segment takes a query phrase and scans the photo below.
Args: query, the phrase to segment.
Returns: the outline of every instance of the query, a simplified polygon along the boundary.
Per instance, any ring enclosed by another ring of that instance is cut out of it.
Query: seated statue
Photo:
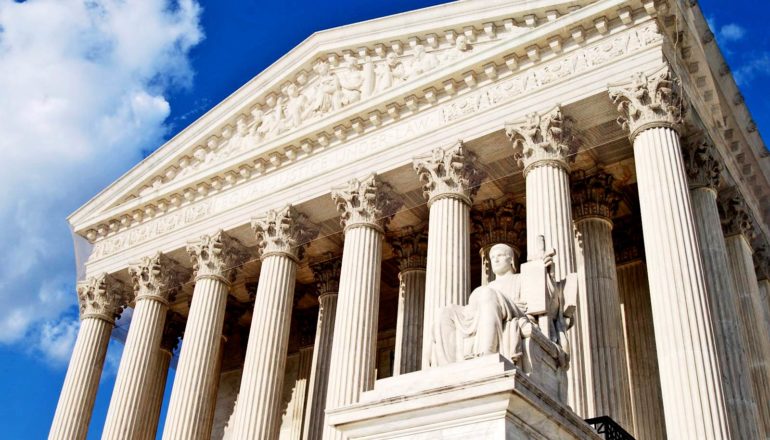
[[[563,308],[565,284],[572,290],[576,289],[576,282],[573,276],[569,281],[555,282],[551,274],[555,252],[540,252],[539,258],[522,265],[523,274],[515,273],[513,249],[506,244],[497,244],[490,249],[489,256],[492,270],[496,276],[495,280],[472,291],[467,306],[450,305],[441,309],[434,324],[430,365],[437,366],[494,353],[499,353],[522,367],[528,374],[532,367],[529,355],[529,339],[535,335],[541,345],[545,344],[559,365],[566,367],[568,360],[568,348],[565,332],[568,327]]]

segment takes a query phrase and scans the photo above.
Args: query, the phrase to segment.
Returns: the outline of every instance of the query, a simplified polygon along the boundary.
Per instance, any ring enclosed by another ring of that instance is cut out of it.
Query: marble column
[[[260,246],[262,262],[244,365],[235,420],[234,437],[269,439],[277,437],[280,426],[281,398],[289,337],[297,264],[302,256],[304,246],[317,234],[317,230],[307,221],[306,217],[290,205],[280,210],[271,210],[265,216],[251,221]]]
[[[484,177],[484,173],[478,168],[475,155],[466,149],[461,141],[447,149],[437,148],[427,155],[415,158],[412,164],[423,186],[423,194],[427,201],[429,209],[428,241],[423,331],[422,369],[427,368],[435,362],[431,359],[433,323],[439,310],[448,305],[466,305],[470,292],[470,208],[473,196]]]
[[[585,333],[590,349],[586,351],[585,373],[592,378],[591,398],[587,413],[587,417],[610,416],[627,430],[633,431],[630,390],[627,372],[626,352],[612,234],[613,223],[612,218],[616,215],[621,196],[614,188],[614,177],[602,170],[588,176],[581,172],[573,173],[572,192],[573,213],[582,246],[582,258],[586,289],[583,295]]]
[[[218,385],[219,376],[211,374],[220,364],[223,323],[229,287],[241,266],[248,258],[248,252],[239,242],[220,230],[212,236],[205,235],[197,242],[188,246],[187,250],[192,259],[195,276],[195,286],[184,332],[184,340],[180,353],[163,433],[163,440],[181,439],[188,440],[209,438],[211,431],[211,424],[215,407],[215,391]]]
[[[153,440],[156,438],[166,386],[171,359],[184,329],[184,321],[182,317],[173,312],[168,312],[164,330],[160,342],[160,347],[155,353],[153,362],[152,373],[150,379],[146,421],[144,438],[147,440]]]
[[[625,342],[627,352],[628,374],[631,390],[635,437],[639,440],[666,440],[666,432],[655,338],[647,272],[643,256],[643,252],[641,224],[635,219],[626,218],[615,221],[615,240],[618,287],[623,315]]]
[[[763,430],[766,437],[770,431],[770,340],[763,324],[764,314],[752,256],[753,250],[750,244],[754,231],[749,211],[742,198],[736,191],[729,190],[720,194],[719,206],[724,234],[729,272],[733,280],[737,301],[738,314],[745,344],[745,349],[754,396]]]
[[[300,440],[304,439],[303,432],[308,391],[313,355],[313,346],[310,345],[299,348],[299,358],[298,373],[294,389],[294,396],[291,402],[293,418],[291,422],[290,440]]]
[[[332,190],[332,197],[341,216],[345,234],[338,303],[329,371],[326,410],[337,408],[357,402],[361,393],[372,388],[374,382],[376,339],[378,320],[381,273],[382,245],[384,226],[401,204],[394,197],[390,186],[382,181],[375,173],[363,180],[352,179],[346,186]],[[323,439],[342,439],[342,433],[328,424],[324,428]]]
[[[722,370],[722,381],[730,433],[736,438],[764,438],[764,429],[760,422],[750,378],[744,339],[741,329],[735,287],[731,279],[726,248],[717,205],[717,192],[720,182],[722,168],[715,149],[708,139],[697,135],[684,145],[683,152],[685,169],[687,173],[697,234],[699,239],[708,296],[711,323],[714,331],[718,359]]]
[[[515,157],[523,168],[526,188],[526,228],[528,260],[533,260],[541,257],[540,253],[546,250],[555,250],[553,274],[556,281],[564,280],[568,274],[575,272],[574,233],[571,209],[569,178],[570,163],[574,160],[578,145],[572,129],[573,123],[572,119],[563,115],[560,108],[556,107],[548,112],[530,114],[523,120],[506,124],[506,132],[513,144]],[[578,415],[586,415],[588,391],[584,380],[585,376],[581,332],[573,330],[567,333],[567,338],[557,338],[570,344],[562,347],[570,356],[570,366],[567,372],[569,404]],[[554,339],[550,332],[566,333],[570,325],[580,329],[582,317],[575,314],[576,298],[565,298],[564,311],[570,322],[561,319],[557,322],[542,324],[541,328]],[[540,249],[543,244],[538,242],[541,235],[545,240],[544,249]]]
[[[112,276],[104,273],[79,284],[77,288],[80,317],[80,326],[49,434],[49,439],[74,440],[86,438],[105,358],[110,336],[116,320],[132,295],[123,283]]]
[[[147,410],[150,405],[150,401],[154,375],[153,367],[162,336],[169,304],[174,298],[181,285],[189,279],[189,271],[162,253],[158,252],[151,257],[143,257],[139,263],[128,266],[134,287],[135,296],[135,305],[127,337],[119,367],[102,436],[103,439],[141,438],[147,430]]]
[[[666,67],[650,75],[636,74],[629,83],[610,86],[609,94],[621,113],[619,121],[629,133],[633,145],[650,289],[667,431],[668,437],[679,439],[730,439],[714,336],[710,320],[704,271],[697,238],[678,131],[681,127],[683,106],[678,84]]]
[[[757,276],[764,319],[763,321],[768,334],[770,334],[770,243],[766,242],[762,237],[758,237],[753,246],[756,250],[754,254],[754,262]]]
[[[342,260],[329,255],[325,261],[317,263],[311,266],[315,279],[318,292],[319,308],[307,402],[306,406],[303,439],[308,440],[318,440],[322,437],[324,422],[328,379],[337,304],[341,266]]]
[[[399,298],[397,316],[394,368],[393,376],[417,371],[421,368],[425,292],[427,244],[428,238],[424,229],[415,229],[407,226],[389,241],[397,258],[399,267]]]
[[[481,202],[480,207],[471,212],[471,219],[473,231],[473,238],[479,248],[482,269],[481,278],[482,285],[486,285],[495,279],[489,258],[489,250],[496,244],[508,244],[514,251],[514,266],[518,270],[522,253],[523,246],[526,242],[526,213],[524,205],[514,201],[511,197],[507,197],[500,204],[491,198]]]

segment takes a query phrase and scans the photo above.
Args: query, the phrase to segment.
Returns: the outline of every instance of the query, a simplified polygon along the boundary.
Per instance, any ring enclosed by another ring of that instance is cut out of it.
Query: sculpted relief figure
[[[304,120],[310,115],[311,111],[309,100],[304,94],[301,94],[295,84],[290,84],[286,91],[288,98],[285,105],[284,116],[285,118],[284,125],[290,128],[296,128],[300,126],[303,120]]]
[[[484,286],[478,287],[472,292],[467,306],[450,305],[442,309],[433,330],[431,365],[438,366],[495,353],[499,353],[523,367],[525,372],[530,373],[536,360],[531,359],[530,340],[536,332],[541,334],[540,343],[548,345],[546,350],[556,354],[555,359],[557,365],[564,367],[568,364],[569,349],[565,334],[559,330],[560,323],[567,313],[563,307],[565,290],[570,290],[569,296],[576,295],[576,284],[574,276],[559,282],[553,279],[551,272],[555,252],[542,253],[542,258],[536,259],[522,265],[522,274],[516,273],[514,266],[514,250],[506,244],[497,244],[491,248],[489,255],[492,270],[496,276],[495,280]]]
[[[450,62],[455,60],[465,55],[465,52],[471,50],[465,35],[458,35],[455,39],[455,43],[453,47],[446,52],[442,59],[443,62]]]
[[[397,55],[393,52],[389,52],[385,57],[385,61],[379,64],[376,69],[376,91],[378,92],[386,90],[406,80],[407,74],[406,74],[404,65],[399,59]]]
[[[409,76],[410,79],[421,75],[435,68],[439,65],[439,59],[433,54],[426,51],[424,45],[419,44],[414,46],[414,56],[411,62]]]
[[[335,73],[331,72],[328,62],[324,61],[320,61],[313,67],[318,76],[316,87],[314,100],[312,104],[312,108],[316,115],[321,115],[333,110],[339,110],[342,106],[342,90],[339,79]]]

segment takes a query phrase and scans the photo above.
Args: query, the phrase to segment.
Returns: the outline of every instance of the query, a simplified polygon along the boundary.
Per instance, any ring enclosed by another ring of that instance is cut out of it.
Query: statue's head
[[[514,263],[514,252],[512,247],[506,244],[496,244],[489,250],[489,256],[492,270],[495,275],[499,276],[515,272]]]

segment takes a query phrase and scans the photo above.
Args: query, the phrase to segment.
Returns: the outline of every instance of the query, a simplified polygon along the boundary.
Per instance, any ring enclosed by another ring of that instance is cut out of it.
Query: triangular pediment
[[[612,17],[601,19],[603,11],[612,11],[616,20],[620,8],[631,2],[620,0],[549,0],[550,1],[461,1],[315,33],[176,136],[73,214],[69,219],[76,231],[91,240],[176,208],[199,198],[288,165],[306,156],[415,113],[420,106],[433,103],[441,96],[454,93],[456,88],[473,86],[478,81],[493,81],[502,69],[514,70],[521,63],[537,63],[543,53],[561,51],[562,36],[575,39],[574,33],[600,33]]]

